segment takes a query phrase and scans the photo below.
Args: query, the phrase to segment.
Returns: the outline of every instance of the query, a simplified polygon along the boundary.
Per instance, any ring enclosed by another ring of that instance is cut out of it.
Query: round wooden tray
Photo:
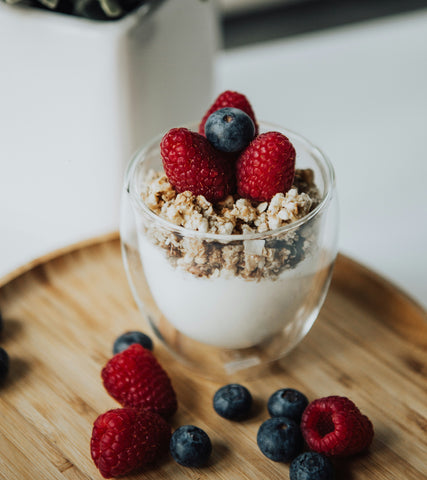
[[[179,466],[170,458],[126,478],[169,479],[288,479],[288,465],[272,462],[262,455],[256,444],[256,434],[260,425],[268,416],[266,405],[268,397],[278,388],[293,387],[302,391],[311,399],[334,394],[349,396],[374,423],[375,435],[370,451],[353,459],[336,462],[338,480],[427,479],[427,398],[426,365],[427,325],[425,312],[400,291],[380,277],[341,254],[337,261],[330,290],[319,317],[309,334],[291,354],[272,366],[270,375],[244,383],[254,394],[256,409],[251,419],[242,423],[230,422],[216,415],[212,408],[212,396],[220,384],[199,378],[173,361],[160,343],[155,344],[156,355],[171,376],[179,401],[179,409],[172,421],[173,427],[191,423],[205,429],[212,439],[213,453],[210,464],[202,469],[189,469]],[[119,406],[104,390],[100,377],[101,369],[111,355],[112,343],[116,336],[129,329],[148,329],[131,296],[123,268],[118,239],[112,238],[48,259],[0,287],[0,302],[5,324],[0,343],[9,353],[11,360],[10,375],[0,391],[0,478],[9,480],[100,479],[100,475],[90,459],[89,444],[93,421],[100,413]]]

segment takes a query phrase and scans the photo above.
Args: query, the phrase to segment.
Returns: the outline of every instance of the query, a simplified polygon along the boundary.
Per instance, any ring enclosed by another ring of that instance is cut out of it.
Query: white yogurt
[[[213,346],[232,349],[252,347],[283,329],[298,316],[298,311],[304,307],[304,301],[312,288],[316,273],[314,261],[308,258],[298,264],[296,268],[284,271],[277,280],[263,279],[259,281],[249,280],[234,276],[212,278],[198,277],[179,267],[173,267],[166,257],[164,251],[141,235],[139,244],[140,254],[147,282],[157,306],[169,322],[179,331],[193,339]]]

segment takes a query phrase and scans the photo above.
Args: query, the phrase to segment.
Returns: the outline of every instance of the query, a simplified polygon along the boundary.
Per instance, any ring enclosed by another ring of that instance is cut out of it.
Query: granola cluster
[[[247,199],[229,196],[216,204],[212,204],[201,195],[197,196],[188,191],[181,193],[176,192],[163,172],[149,171],[146,177],[141,194],[144,202],[155,214],[175,225],[203,233],[228,235],[266,233],[266,238],[230,241],[224,242],[171,232],[154,222],[143,225],[143,234],[152,242],[166,251],[169,260],[173,266],[180,267],[197,276],[212,277],[229,274],[248,279],[275,278],[284,270],[292,268],[304,258],[315,243],[313,239],[313,222],[288,232],[269,235],[267,233],[294,222],[307,215],[320,201],[320,194],[314,182],[314,175],[312,169],[296,170],[294,185],[286,194],[278,193],[268,202],[253,202]]]

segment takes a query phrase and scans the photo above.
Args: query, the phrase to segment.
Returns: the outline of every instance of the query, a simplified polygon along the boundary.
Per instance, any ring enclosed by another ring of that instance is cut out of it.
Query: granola
[[[153,222],[144,224],[142,234],[165,251],[169,260],[174,267],[180,267],[199,277],[217,277],[224,274],[237,276],[247,279],[276,278],[283,270],[292,268],[308,255],[315,246],[313,235],[316,222],[310,222],[295,229],[279,234],[272,232],[304,217],[320,203],[321,196],[314,182],[314,172],[310,169],[298,169],[295,175],[294,185],[286,194],[278,193],[268,202],[255,202],[242,198],[230,196],[214,205],[201,195],[197,196],[188,191],[177,194],[164,173],[150,170],[146,176],[141,195],[144,202],[155,214],[173,224],[194,231],[211,234],[230,235],[266,233],[262,239],[233,240],[229,241],[202,238],[189,234],[184,236],[177,231],[167,229]]]

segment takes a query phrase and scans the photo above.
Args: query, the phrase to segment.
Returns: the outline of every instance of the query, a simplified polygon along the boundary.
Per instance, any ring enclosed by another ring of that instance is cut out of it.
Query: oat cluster
[[[284,270],[295,266],[307,255],[314,244],[313,229],[316,222],[311,222],[294,230],[278,235],[268,233],[298,220],[307,215],[320,202],[320,194],[314,182],[314,175],[312,169],[296,170],[294,185],[286,194],[278,193],[268,202],[253,202],[247,199],[229,196],[216,204],[212,204],[201,195],[197,196],[188,191],[181,193],[176,192],[163,172],[150,171],[146,176],[141,195],[144,202],[155,214],[175,225],[191,230],[205,233],[230,235],[241,234],[266,233],[266,237],[262,239],[242,241],[238,240],[225,243],[189,235],[184,236],[169,230],[154,222],[145,222],[142,227],[143,233],[149,240],[162,248],[173,266],[182,268],[195,275],[203,277],[217,277],[223,275],[233,275],[248,279],[275,278]]]

